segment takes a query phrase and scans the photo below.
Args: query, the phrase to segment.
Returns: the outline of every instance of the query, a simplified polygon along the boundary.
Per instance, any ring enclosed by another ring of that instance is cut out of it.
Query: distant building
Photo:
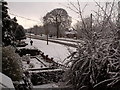
[[[66,31],[65,32],[65,36],[68,38],[73,38],[77,37],[77,31],[75,29],[71,28]]]

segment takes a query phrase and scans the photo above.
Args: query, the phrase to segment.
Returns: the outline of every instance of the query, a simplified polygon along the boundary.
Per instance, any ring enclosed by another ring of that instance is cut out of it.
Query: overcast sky
[[[37,25],[41,25],[42,23],[42,17],[44,17],[45,16],[47,12],[49,12],[54,9],[57,8],[61,8],[65,9],[72,18],[73,22],[72,24],[73,24],[77,21],[74,19],[78,19],[78,15],[73,11],[67,8],[66,5],[67,7],[69,2],[68,1],[66,2],[55,2],[57,1],[49,2],[12,2],[15,0],[8,2],[9,12],[9,13],[17,15],[16,17],[18,21],[18,23],[24,26],[24,28],[27,28],[32,27],[37,24]],[[89,2],[91,1],[86,2],[88,1],[84,2],[81,2],[81,8],[84,8],[85,4],[88,4],[84,11],[84,13],[83,13],[85,17],[89,16],[91,12],[92,13],[94,12],[91,10],[97,10],[97,9],[94,2],[93,1]],[[28,20],[17,16],[21,16],[29,19],[35,20],[37,21],[34,21]],[[14,17],[12,14],[11,17]]]

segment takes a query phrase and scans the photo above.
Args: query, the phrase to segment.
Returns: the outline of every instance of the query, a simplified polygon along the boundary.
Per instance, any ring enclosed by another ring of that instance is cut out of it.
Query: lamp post
[[[92,22],[93,24],[92,19],[92,12],[90,15],[91,20],[90,25],[91,23],[91,32],[92,30]]]

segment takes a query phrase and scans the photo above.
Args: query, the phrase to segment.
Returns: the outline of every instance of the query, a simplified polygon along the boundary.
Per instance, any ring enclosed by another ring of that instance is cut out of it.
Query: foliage
[[[7,4],[8,6],[8,3],[4,1],[1,1],[0,4],[1,2],[0,7],[1,5],[2,9],[0,12],[2,13],[2,20],[1,18],[2,22],[2,41],[4,46],[13,45],[15,45],[15,40],[18,40],[25,39],[25,33],[23,28],[21,29],[19,24],[17,24],[17,22],[16,18],[11,19],[8,13],[7,8],[8,10]],[[18,25],[19,29],[17,27]],[[19,37],[18,35],[19,32]]]
[[[93,41],[85,40],[85,41],[84,45],[82,42],[80,45],[78,45],[77,53],[71,58],[72,65],[66,74],[67,76],[66,78],[67,84],[72,84],[75,90],[81,89],[79,90],[81,90],[86,87],[88,87],[88,89],[86,90],[90,90],[97,87],[100,84],[104,83],[105,86],[103,88],[107,87],[111,87],[115,85],[116,83],[120,82],[120,41],[119,36],[115,37],[112,39],[95,39],[97,36],[94,35],[93,37]],[[108,80],[112,80],[109,82],[106,83],[108,84],[105,84],[106,81],[110,81]]]
[[[87,18],[83,18],[82,14],[83,14],[80,6],[81,6],[79,1],[77,2],[78,8],[72,3],[70,3],[75,9],[75,10],[70,7],[69,8],[74,11],[80,16],[81,22],[78,22],[78,26],[80,27],[76,27],[79,29],[83,39],[84,43],[82,43],[78,44],[77,52],[71,59],[67,64],[68,64],[71,60],[72,64],[65,76],[65,81],[66,79],[67,84],[71,84],[75,90],[97,90],[99,89],[100,90],[99,86],[103,88],[105,90],[111,90],[111,88],[115,87],[116,84],[120,84],[120,30],[117,31],[115,20],[116,16],[112,15],[115,14],[115,4],[114,0],[112,3],[105,2],[105,6],[101,6],[100,4],[96,2],[96,6],[98,6],[98,12],[95,12],[96,14],[93,20],[93,16],[91,13],[91,16]]]
[[[36,25],[31,28],[24,30],[28,33],[32,33],[36,35],[41,35],[42,37],[42,34],[45,34],[44,27],[42,26],[38,26]]]
[[[0,11],[2,14],[2,25],[3,23],[2,28],[2,40],[5,45],[7,45],[11,44],[11,39],[12,41],[13,37],[11,37],[10,32],[11,32],[10,27],[10,17],[9,17],[7,9],[8,9],[7,4],[7,2],[0,2],[1,4],[2,10]]]
[[[2,52],[2,72],[6,75],[8,76],[14,81],[20,80],[22,76],[23,72],[22,68],[22,64],[21,59],[19,55],[15,53],[15,49],[11,46],[6,46],[8,47],[3,47]]]
[[[75,12],[80,16],[80,20],[77,22],[75,26],[74,26],[78,33],[78,38],[84,38],[91,39],[91,37],[93,34],[95,32],[100,35],[100,38],[110,38],[114,36],[116,32],[116,25],[117,27],[116,23],[117,13],[118,12],[116,6],[118,5],[116,5],[117,3],[113,1],[114,2],[106,2],[101,4],[100,2],[98,3],[99,2],[95,2],[96,5],[95,5],[98,10],[96,11],[93,10],[89,17],[84,17],[83,14],[84,11],[81,8],[80,2],[78,0],[76,7],[75,4],[71,3],[70,3],[73,8],[69,7],[69,8]],[[87,6],[86,4],[85,8]]]
[[[15,38],[18,40],[26,39],[25,32],[23,26],[19,25],[18,25],[15,32]]]
[[[71,18],[65,10],[61,8],[58,8],[53,10],[52,11],[47,13],[43,18],[44,22],[44,26],[47,26],[48,28],[48,25],[52,25],[52,26],[56,27],[57,31],[57,37],[59,37],[63,29],[64,31],[65,29],[70,27],[71,23]]]

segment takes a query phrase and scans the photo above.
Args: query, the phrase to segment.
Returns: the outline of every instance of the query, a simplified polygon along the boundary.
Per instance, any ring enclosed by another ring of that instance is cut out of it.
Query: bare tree
[[[47,13],[43,18],[44,20],[44,24],[49,24],[55,26],[57,30],[57,39],[60,35],[60,27],[66,28],[70,28],[69,27],[71,24],[71,19],[67,12],[63,9],[62,8],[58,8],[53,10],[52,11]]]
[[[86,18],[84,18],[83,13],[87,5],[88,7],[88,4],[85,5],[83,9],[81,9],[81,6],[79,1],[77,0],[77,3],[75,4],[71,2],[70,1],[68,5],[70,6],[65,6],[68,8],[73,11],[77,14],[78,14],[80,18],[79,19],[78,23],[81,23],[78,25],[77,23],[77,27],[81,27],[79,28],[80,32],[80,34],[81,32],[83,36],[83,33],[85,37],[86,35],[86,39],[92,40],[92,37],[90,37],[94,35],[94,31],[95,32],[100,36],[100,34],[102,38],[110,37],[111,35],[111,37],[115,34],[116,26],[116,18],[117,16],[116,11],[117,13],[116,9],[117,10],[115,0],[112,2],[106,2],[104,6],[99,3],[95,1],[96,7],[97,9],[98,7],[98,11],[93,11],[92,13],[92,18],[90,14],[90,17],[86,17],[90,19],[89,20],[87,23],[86,22]],[[92,29],[91,29],[87,27],[88,23],[89,22],[89,25],[92,25],[89,27],[92,27]],[[80,29],[81,28],[83,29]]]
[[[98,12],[93,11],[97,14],[94,14],[98,16],[96,18],[95,16],[96,23],[95,21],[96,27],[100,27],[98,29],[98,33],[101,33],[103,35],[101,36],[105,38],[111,35],[113,35],[111,36],[115,35],[116,25],[116,19],[117,15],[116,12],[117,8],[115,7],[117,3],[116,4],[114,0],[113,2],[107,2],[106,1],[105,6],[100,5],[100,3],[96,2],[95,1],[97,8],[98,6]]]

